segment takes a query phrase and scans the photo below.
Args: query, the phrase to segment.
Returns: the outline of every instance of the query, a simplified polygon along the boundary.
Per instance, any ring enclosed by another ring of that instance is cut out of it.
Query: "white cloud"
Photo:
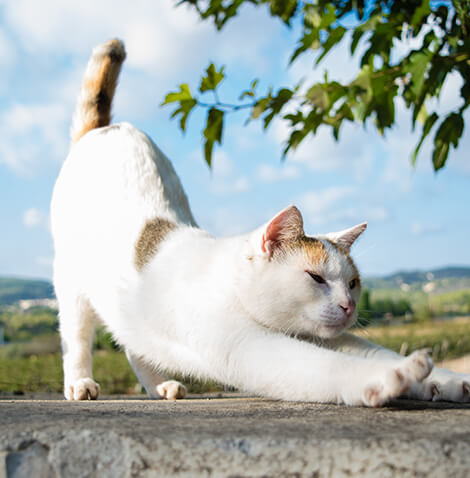
[[[371,222],[380,222],[388,220],[390,216],[388,210],[383,206],[379,204],[370,205],[371,203],[370,198],[360,190],[347,186],[336,186],[318,191],[310,191],[301,196],[298,201],[300,207],[308,222],[314,226],[321,226],[325,224],[336,226],[340,224],[345,227],[352,224],[366,221]]]
[[[37,256],[35,260],[36,264],[42,267],[50,269],[52,267],[53,261],[53,257],[51,256]]]
[[[46,217],[43,212],[36,208],[30,208],[24,212],[23,217],[23,223],[25,227],[30,228],[34,228],[43,225]]]
[[[287,158],[289,162],[305,164],[310,170],[317,172],[324,172],[337,171],[352,174],[357,181],[364,181],[369,175],[375,159],[375,153],[372,135],[376,135],[375,131],[369,132],[357,125],[346,124],[341,130],[339,143],[335,141],[328,127],[320,127],[314,137],[307,137],[296,150],[289,151]],[[288,139],[289,131],[287,122],[280,120],[275,120],[271,132],[271,138],[279,144],[283,143]]]
[[[71,2],[59,0],[46,0],[39,2],[32,0],[15,0],[4,5],[4,15],[20,40],[24,49],[32,53],[48,51],[61,54],[65,51],[87,56],[91,47],[112,37],[120,37],[125,41],[128,53],[128,67],[144,70],[158,77],[175,76],[182,71],[189,71],[191,67],[207,62],[207,54],[223,57],[225,61],[233,62],[238,61],[259,66],[263,61],[261,51],[271,46],[275,33],[282,28],[278,23],[268,18],[265,13],[252,7],[242,9],[243,21],[237,20],[229,23],[222,33],[217,33],[211,21],[204,22],[200,20],[194,8],[184,5],[176,7],[176,3],[170,0],[164,1],[142,0],[135,2],[110,0]]]
[[[213,181],[211,184],[211,188],[214,194],[222,196],[227,195],[239,194],[248,191],[250,188],[250,183],[247,177],[243,175],[233,178],[227,178],[219,179],[214,177]]]
[[[352,195],[354,190],[350,187],[333,187],[319,191],[310,191],[301,196],[298,202],[302,211],[305,213],[309,221],[314,225],[320,225],[338,218],[338,214],[342,216],[341,207],[350,202],[345,200]]]
[[[249,190],[250,184],[246,176],[242,175],[238,176],[235,167],[234,163],[224,151],[218,151],[214,154],[211,186],[214,193],[218,195],[226,195],[242,193]]]
[[[205,187],[217,196],[225,196],[239,194],[248,191],[251,187],[250,182],[246,175],[239,173],[237,166],[224,150],[216,150],[213,155],[212,166],[210,170],[204,166],[203,172],[204,182],[207,182]],[[189,161],[201,163],[201,151],[193,151],[189,156]]]
[[[410,231],[413,236],[420,236],[438,233],[443,231],[442,225],[434,224],[424,224],[420,222],[413,222],[410,227]]]
[[[2,29],[0,29],[0,67],[6,67],[10,65],[14,61],[15,57],[15,49],[12,42]]]
[[[68,136],[64,130],[64,125],[68,125],[69,121],[67,111],[62,105],[15,104],[0,114],[0,160],[21,175],[31,175],[38,161],[44,161],[45,150],[47,150],[47,159],[64,159],[68,148]]]
[[[264,182],[276,182],[286,180],[290,180],[297,179],[300,175],[299,169],[291,165],[284,164],[277,168],[275,168],[268,164],[263,164],[258,167],[257,175],[260,180]]]
[[[206,210],[205,216],[201,218],[201,225],[212,234],[217,237],[230,237],[247,233],[261,225],[261,221],[257,221],[256,213],[252,214],[241,213],[231,208],[218,207]]]
[[[213,154],[212,173],[215,178],[226,178],[232,175],[234,170],[234,165],[233,161],[229,158],[228,154],[224,151],[219,150]],[[197,158],[199,162],[200,160],[201,152],[197,152]]]

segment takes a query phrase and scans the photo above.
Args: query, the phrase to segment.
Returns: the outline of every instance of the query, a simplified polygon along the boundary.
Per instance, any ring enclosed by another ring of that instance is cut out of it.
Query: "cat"
[[[426,351],[416,351],[406,358],[345,332],[355,323],[361,287],[360,277],[349,249],[366,228],[364,223],[339,232],[313,237],[305,235],[301,212],[294,206],[287,207],[258,229],[240,237],[216,239],[196,226],[187,198],[172,165],[150,138],[128,123],[110,124],[111,106],[121,66],[126,56],[123,42],[114,39],[95,48],[87,66],[72,123],[70,152],[56,182],[51,203],[51,226],[55,251],[53,280],[58,301],[64,376],[64,395],[67,400],[97,399],[100,386],[93,380],[91,351],[95,325],[102,322],[125,351],[132,368],[150,397],[178,398],[184,396],[185,388],[176,381],[161,382],[160,369],[215,380],[259,396],[285,400],[326,402],[377,407],[405,394],[414,399],[468,401],[470,388],[465,376],[435,369]]]

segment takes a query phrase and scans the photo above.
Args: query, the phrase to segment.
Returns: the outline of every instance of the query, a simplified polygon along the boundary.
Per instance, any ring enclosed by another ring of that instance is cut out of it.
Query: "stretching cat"
[[[159,383],[158,369],[166,369],[220,381],[255,394],[280,399],[378,406],[405,393],[414,398],[468,401],[470,387],[461,376],[444,371],[432,369],[432,363],[425,351],[418,351],[405,358],[344,332],[357,318],[356,304],[360,295],[360,276],[349,254],[352,244],[366,228],[366,223],[327,236],[309,237],[304,234],[301,212],[291,205],[258,229],[241,237],[216,239],[196,226],[181,184],[170,162],[148,137],[126,122],[109,126],[112,99],[125,52],[122,42],[115,39],[95,48],[89,62],[73,121],[71,150],[55,185],[51,208],[52,230],[55,244],[54,283],[59,305],[63,356],[65,397],[70,400],[97,399],[99,387],[92,378],[91,349],[95,324],[101,320],[126,351],[130,363],[150,396],[183,397],[184,389],[176,382]]]

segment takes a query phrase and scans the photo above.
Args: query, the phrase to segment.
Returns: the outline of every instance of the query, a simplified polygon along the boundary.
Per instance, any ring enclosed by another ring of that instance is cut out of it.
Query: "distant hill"
[[[382,277],[373,277],[365,278],[364,282],[365,286],[372,289],[399,288],[404,284],[411,286],[417,286],[430,281],[437,281],[440,283],[448,284],[449,288],[455,288],[459,289],[463,287],[470,287],[470,267],[462,266],[453,266],[427,270],[400,271],[390,275]]]
[[[466,288],[470,288],[470,267],[446,267],[428,270],[400,271],[390,275],[381,277],[367,277],[363,279],[364,286],[370,289],[400,289],[405,284],[409,285],[412,289],[421,289],[422,284],[431,281],[437,282],[439,290],[448,291]],[[6,277],[0,277],[0,305],[7,305],[16,303],[20,300],[32,299],[55,298],[52,283],[46,280],[23,279]]]
[[[25,279],[13,278],[0,278],[0,305],[7,305],[15,303],[20,300],[31,299],[54,298],[55,296],[51,282],[44,280]]]

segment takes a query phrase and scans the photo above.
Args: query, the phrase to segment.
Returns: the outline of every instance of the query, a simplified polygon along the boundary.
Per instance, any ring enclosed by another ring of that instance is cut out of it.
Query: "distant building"
[[[43,299],[34,299],[22,300],[18,301],[18,305],[21,311],[25,312],[34,307],[45,307],[57,310],[58,308],[58,304],[56,299],[45,298]]]

